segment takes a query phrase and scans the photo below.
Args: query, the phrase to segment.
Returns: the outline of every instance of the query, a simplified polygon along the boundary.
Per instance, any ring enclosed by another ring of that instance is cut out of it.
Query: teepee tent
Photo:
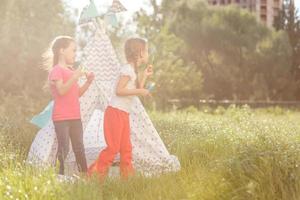
[[[116,83],[118,79],[121,65],[118,59],[109,37],[105,31],[105,27],[98,22],[102,21],[93,16],[89,17],[87,8],[82,15],[86,19],[80,21],[86,21],[89,28],[93,33],[88,40],[86,45],[82,50],[82,57],[81,59],[82,65],[95,74],[95,79],[88,90],[80,99],[81,112],[84,134],[84,142],[86,158],[89,165],[97,159],[100,151],[106,147],[103,134],[103,118],[104,112],[114,91]],[[146,175],[156,175],[167,172],[178,171],[180,168],[180,164],[176,156],[170,155],[144,108],[138,97],[135,96],[133,108],[130,114],[131,139],[133,150],[133,164],[136,171]],[[27,160],[33,164],[42,165],[54,165],[56,161],[57,143],[52,120],[39,131],[31,147]],[[77,171],[77,167],[75,159],[74,153],[70,152],[65,162],[67,168],[66,173],[71,174]],[[114,0],[113,4],[124,10],[120,2]],[[81,85],[84,80],[80,80]],[[114,159],[117,163],[118,158]]]

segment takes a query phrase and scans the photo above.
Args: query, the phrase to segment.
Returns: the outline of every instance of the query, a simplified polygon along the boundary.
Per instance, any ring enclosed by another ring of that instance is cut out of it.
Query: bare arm
[[[127,89],[126,86],[127,85],[130,78],[129,76],[121,76],[117,85],[116,92],[117,95],[120,96],[131,96],[138,95],[147,96],[149,93],[149,91],[145,89]]]
[[[59,94],[60,95],[62,96],[66,94],[75,82],[77,82],[78,78],[76,76],[72,76],[66,83],[63,83],[63,80],[60,80],[52,81],[53,85],[54,83]]]
[[[54,84],[59,94],[59,95],[63,96],[64,95],[69,91],[73,84],[77,82],[79,77],[83,75],[83,74],[80,70],[76,70],[74,74],[71,77],[66,83],[63,83],[63,80],[59,79],[60,80],[55,80],[51,81],[51,84]]]
[[[137,87],[142,88],[146,87],[145,86],[145,85],[147,78],[153,74],[153,66],[151,65],[149,65],[145,70],[139,82],[139,86]]]
[[[91,71],[91,73],[87,74],[86,75],[87,80],[84,85],[79,88],[79,96],[81,97],[87,90],[93,81],[94,79],[94,75]]]
[[[139,88],[141,88],[141,89],[145,87],[146,79],[147,81],[147,76],[143,75],[140,80],[139,83]]]
[[[86,92],[89,87],[91,83],[91,82],[86,81],[83,86],[82,85],[79,89],[79,97],[80,97]]]

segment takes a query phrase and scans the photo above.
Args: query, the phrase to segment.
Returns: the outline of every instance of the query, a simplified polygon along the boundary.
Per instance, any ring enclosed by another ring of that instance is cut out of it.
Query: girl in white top
[[[138,67],[142,64],[146,64],[148,61],[148,49],[147,44],[143,39],[137,38],[133,38],[126,41],[125,46],[125,53],[128,64],[124,65],[121,69],[120,76],[116,86],[116,90],[104,114],[104,135],[107,146],[104,150],[100,152],[98,159],[90,166],[88,171],[89,175],[96,173],[102,178],[106,177],[109,168],[112,164],[117,153],[120,153],[120,170],[122,178],[126,178],[134,173],[134,170],[132,164],[132,147],[130,139],[130,132],[129,115],[135,96],[147,96],[151,93],[144,87],[147,78],[153,74],[153,70],[151,65],[146,68],[140,80],[139,81],[137,75]]]

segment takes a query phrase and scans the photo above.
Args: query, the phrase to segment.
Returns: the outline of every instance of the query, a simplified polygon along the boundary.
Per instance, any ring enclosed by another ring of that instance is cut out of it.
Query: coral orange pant
[[[104,150],[100,152],[98,159],[89,167],[88,174],[91,175],[94,173],[96,173],[104,178],[106,176],[109,168],[112,164],[116,155],[120,152],[120,170],[122,178],[126,178],[134,172],[132,164],[132,147],[130,139],[130,135],[129,114],[126,112],[109,106],[106,110],[104,114],[104,135],[107,146]]]

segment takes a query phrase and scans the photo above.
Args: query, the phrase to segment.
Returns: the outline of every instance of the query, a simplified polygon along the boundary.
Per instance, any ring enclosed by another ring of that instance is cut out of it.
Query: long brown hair
[[[59,60],[59,52],[61,49],[65,49],[69,47],[70,43],[75,42],[75,41],[72,37],[68,36],[58,36],[51,42],[50,46],[47,51],[43,54],[43,67],[45,70],[50,71],[53,67],[54,66],[58,64]]]
[[[127,62],[132,63],[134,64],[134,68],[136,75],[138,75],[138,59],[142,58],[141,57],[141,53],[146,50],[146,41],[140,38],[131,38],[127,40],[125,44],[125,54],[127,61]],[[136,82],[136,86],[138,87],[139,83],[138,78],[137,76]]]

